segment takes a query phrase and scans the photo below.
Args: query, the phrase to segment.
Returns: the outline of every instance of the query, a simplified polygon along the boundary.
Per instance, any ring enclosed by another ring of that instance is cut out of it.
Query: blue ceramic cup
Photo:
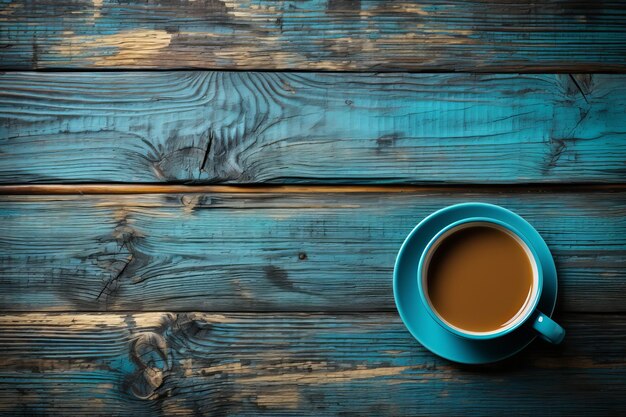
[[[430,241],[423,252],[420,258],[417,275],[419,295],[426,309],[435,321],[445,329],[461,337],[471,339],[494,339],[514,331],[521,326],[531,326],[544,339],[552,343],[559,344],[563,339],[566,331],[548,316],[538,311],[537,306],[540,299],[543,285],[543,275],[541,263],[537,254],[528,239],[510,225],[495,219],[480,217],[473,217],[464,219],[450,224],[438,232]],[[477,226],[494,228],[508,234],[524,249],[530,261],[533,273],[533,284],[531,293],[524,307],[502,327],[492,331],[482,332],[471,331],[457,327],[448,322],[437,313],[428,296],[427,280],[429,264],[435,251],[446,238],[463,229]]]

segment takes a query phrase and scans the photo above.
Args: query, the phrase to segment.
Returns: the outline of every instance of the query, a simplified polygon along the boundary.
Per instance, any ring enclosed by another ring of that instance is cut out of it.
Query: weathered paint
[[[502,189],[465,189],[382,193],[298,193],[266,192],[197,194],[0,196],[0,283],[0,310],[35,310],[91,311],[98,310],[325,311],[394,310],[391,281],[394,259],[404,238],[422,218],[441,207],[465,201],[483,201],[502,205],[524,216],[540,231],[555,256],[559,276],[560,308],[567,311],[600,312],[626,312],[626,193],[605,188],[595,191],[525,188],[507,192]]]
[[[68,2],[49,0],[32,0],[25,5],[17,0],[4,0],[0,5],[0,63],[6,69],[65,68],[185,68],[297,70],[428,70],[509,72],[530,71],[566,71],[587,72],[622,71],[626,69],[626,7],[622,1],[591,2],[564,0],[537,3],[530,1],[435,0],[398,2],[387,0],[342,1],[316,0],[285,2],[278,0],[133,0],[129,1],[75,0]],[[169,37],[163,46],[146,53],[146,37],[135,35],[147,31]],[[129,41],[122,43],[110,42],[111,37],[127,36]]]
[[[73,36],[69,44],[62,44],[54,47],[55,51],[60,54],[70,55],[94,48],[115,48],[116,52],[115,54],[104,59],[94,59],[93,66],[127,65],[132,67],[132,63],[158,55],[160,50],[165,48],[170,44],[172,35],[164,30],[147,30],[139,29],[116,33],[111,35],[99,36]],[[94,15],[100,12],[95,11]],[[66,32],[67,36],[71,34]]]
[[[626,76],[411,74],[226,73],[220,72],[98,73],[4,73],[0,78],[0,183],[44,182],[140,182],[317,183],[513,183],[622,182],[626,175]]]
[[[302,1],[136,0],[0,1],[0,69],[202,68],[215,69],[521,72],[573,72],[561,75],[365,74],[186,72],[142,73],[0,73],[0,184],[66,183],[48,188],[1,188],[0,192],[67,193],[69,182],[121,182],[114,191],[108,183],[84,188],[88,192],[116,191],[120,195],[50,195],[0,196],[0,415],[126,416],[459,415],[625,415],[626,197],[623,186],[574,187],[571,183],[623,183],[626,176],[626,76],[575,75],[582,72],[626,72],[626,6],[622,1],[585,2],[562,0],[546,2],[322,0]],[[564,346],[554,347],[536,342],[522,354],[500,364],[481,367],[456,366],[427,352],[409,335],[395,313],[391,293],[391,267],[401,241],[416,222],[437,208],[462,201],[488,201],[514,209],[537,227],[555,255],[560,283],[558,320],[569,330]],[[381,188],[382,183],[434,183],[556,183],[562,186],[499,188]],[[192,190],[172,183],[348,183],[342,190],[319,187],[282,188],[223,186]],[[356,183],[376,184],[367,190],[352,186]],[[98,310],[119,311],[115,314],[87,313]]]
[[[556,415],[617,415],[625,411],[621,393],[626,389],[626,323],[622,315],[563,314],[560,318],[569,331],[565,344],[557,348],[537,340],[521,354],[500,364],[478,367],[459,366],[439,358],[422,348],[410,335],[394,313],[322,314],[224,314],[223,319],[198,313],[155,313],[137,314],[0,314],[0,413],[13,416],[38,414],[135,416],[244,415],[387,415],[484,415],[485,410],[515,414],[534,413]]]

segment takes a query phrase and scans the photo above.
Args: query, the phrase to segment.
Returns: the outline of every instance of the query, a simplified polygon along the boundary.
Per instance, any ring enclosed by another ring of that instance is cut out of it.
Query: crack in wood
[[[581,109],[581,115],[578,121],[572,129],[569,134],[569,136],[572,136],[575,132],[576,130],[586,118],[587,117],[589,113],[589,109]],[[572,140],[573,140],[573,138],[569,139]]]
[[[113,284],[118,282],[119,280],[123,275],[130,264],[133,261],[134,257],[131,253],[126,263],[123,267],[116,275],[114,278],[108,280],[107,282],[101,290],[95,300],[99,300],[102,295],[104,292],[106,290]],[[110,291],[107,295],[107,296],[113,293],[113,291]],[[126,244],[126,242],[125,241],[122,245],[123,248]]]
[[[553,141],[556,145],[551,152],[551,156],[550,160],[547,165],[548,170],[555,167],[557,162],[567,147],[566,140],[564,139],[553,139]]]
[[[583,90],[581,86],[578,82],[573,74],[568,74],[570,78],[577,88],[580,93],[587,104],[589,104],[589,102],[586,95]]]
[[[209,155],[211,150],[214,137],[213,131],[209,129],[208,134],[208,141],[203,158],[200,168],[200,172],[206,172],[206,170],[205,170]]]

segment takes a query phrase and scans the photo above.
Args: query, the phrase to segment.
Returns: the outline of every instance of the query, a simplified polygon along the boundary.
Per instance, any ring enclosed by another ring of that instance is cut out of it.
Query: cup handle
[[[565,330],[558,324],[548,316],[540,312],[539,311],[533,322],[533,327],[539,334],[543,339],[551,343],[556,344],[561,343],[565,335]]]

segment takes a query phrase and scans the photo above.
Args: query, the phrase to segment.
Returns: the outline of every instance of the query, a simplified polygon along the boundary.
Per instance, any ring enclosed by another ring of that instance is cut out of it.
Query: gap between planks
[[[348,310],[327,310],[319,309],[315,310],[293,309],[259,310],[247,310],[213,309],[194,308],[190,309],[163,308],[157,309],[119,309],[109,310],[87,309],[58,309],[38,310],[34,309],[22,310],[0,310],[0,316],[13,316],[33,314],[50,315],[82,314],[97,315],[115,315],[161,313],[187,314],[192,313],[234,315],[251,315],[264,316],[292,314],[303,316],[325,315],[336,317],[343,317],[356,316],[364,314],[379,315],[379,316],[398,315],[397,308],[393,308]],[[626,317],[626,311],[594,311],[578,310],[576,311],[560,310],[558,303],[551,317],[576,316],[606,316]]]
[[[442,191],[468,191],[499,192],[516,190],[527,192],[539,192],[545,190],[553,192],[568,192],[611,191],[620,192],[626,190],[626,183],[604,184],[587,184],[568,183],[564,184],[507,184],[485,185],[480,184],[454,185],[447,185],[443,184],[411,186],[401,185],[246,185],[221,185],[141,184],[55,184],[33,185],[0,185],[0,195],[26,195],[30,194],[41,195],[124,194],[173,194],[188,193],[273,194],[279,193],[286,194],[321,193],[412,193]]]

